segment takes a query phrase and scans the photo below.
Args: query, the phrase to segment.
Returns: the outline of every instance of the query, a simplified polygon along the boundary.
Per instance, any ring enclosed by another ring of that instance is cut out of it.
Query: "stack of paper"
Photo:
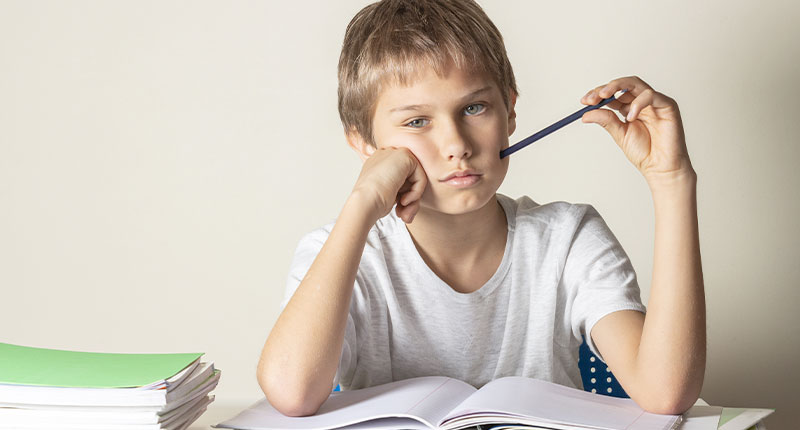
[[[185,429],[200,416],[214,399],[209,393],[217,386],[221,372],[215,369],[213,363],[201,362],[202,353],[170,354],[126,354],[81,352],[36,348],[0,343],[0,429],[123,429],[128,430]]]

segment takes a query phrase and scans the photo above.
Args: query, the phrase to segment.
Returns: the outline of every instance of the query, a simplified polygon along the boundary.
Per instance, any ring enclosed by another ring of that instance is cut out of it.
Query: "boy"
[[[677,104],[636,77],[618,79],[589,91],[580,101],[590,106],[622,89],[630,90],[608,106],[627,116],[625,124],[608,108],[587,112],[582,121],[601,124],[646,178],[655,202],[656,227],[653,284],[646,317],[633,267],[617,240],[591,205],[558,202],[540,205],[525,196],[515,200],[496,193],[508,169],[508,158],[498,158],[515,128],[516,84],[499,31],[473,0],[384,0],[363,8],[348,25],[339,64],[339,109],[348,142],[365,164],[336,222],[307,234],[300,242],[291,267],[283,309],[264,346],[258,368],[258,380],[270,403],[286,416],[313,415],[338,383],[345,389],[356,389],[417,376],[446,375],[479,387],[493,379],[514,374],[581,387],[577,358],[581,337],[609,367],[631,398],[646,410],[657,413],[681,414],[698,399],[705,367],[705,308],[696,214],[696,175],[688,158]]]

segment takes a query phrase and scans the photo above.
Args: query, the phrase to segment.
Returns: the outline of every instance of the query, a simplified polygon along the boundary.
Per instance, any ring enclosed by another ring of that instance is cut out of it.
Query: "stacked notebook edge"
[[[0,429],[122,429],[126,430],[185,429],[200,417],[215,397],[209,393],[216,387],[220,377],[220,370],[214,368],[214,363],[201,361],[202,354],[123,354],[80,352],[27,347],[0,343]]]

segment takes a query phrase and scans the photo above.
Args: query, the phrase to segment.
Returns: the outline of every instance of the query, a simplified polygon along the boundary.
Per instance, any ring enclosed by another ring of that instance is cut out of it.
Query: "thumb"
[[[625,134],[625,124],[621,122],[615,113],[608,109],[596,109],[585,113],[582,117],[582,123],[596,123],[602,126],[612,137],[619,145],[622,142]]]

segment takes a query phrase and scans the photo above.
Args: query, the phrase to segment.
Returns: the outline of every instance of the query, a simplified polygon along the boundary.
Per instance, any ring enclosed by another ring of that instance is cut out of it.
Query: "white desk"
[[[226,403],[216,398],[209,406],[207,411],[196,421],[190,426],[188,430],[214,430],[211,426],[212,424],[216,424],[230,418],[250,406],[252,404]],[[252,403],[258,400],[256,398]]]

